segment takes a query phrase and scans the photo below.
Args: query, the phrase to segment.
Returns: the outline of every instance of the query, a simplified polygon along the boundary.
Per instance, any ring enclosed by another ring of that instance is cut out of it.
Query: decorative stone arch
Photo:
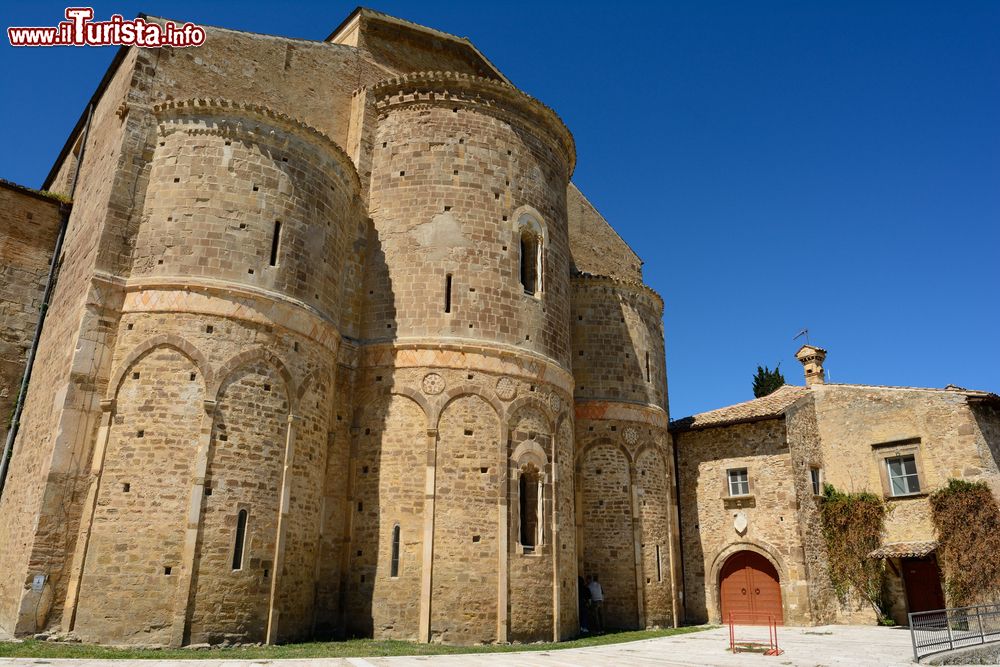
[[[433,424],[434,429],[438,429],[441,416],[449,405],[455,400],[464,396],[473,395],[482,399],[493,408],[500,423],[501,430],[500,437],[504,444],[507,440],[509,430],[505,415],[504,406],[495,395],[488,395],[494,392],[484,393],[479,386],[473,384],[465,383],[446,389],[428,411],[428,424]]]
[[[547,246],[549,241],[549,236],[544,216],[536,209],[529,205],[523,205],[514,210],[511,216],[512,228],[516,235],[519,235],[522,230],[527,227],[539,235],[544,245]]]
[[[601,436],[585,444],[576,454],[574,465],[579,477],[580,468],[585,460],[588,453],[597,447],[603,445],[608,445],[621,452],[624,456],[628,464],[630,472],[630,479],[634,478],[635,461],[627,449],[620,443],[605,436]]]
[[[423,393],[410,387],[402,386],[394,387],[390,392],[390,396],[395,395],[401,396],[409,399],[416,403],[424,415],[425,423],[425,428],[431,423],[430,418],[433,410],[426,397]]]
[[[544,472],[546,464],[548,463],[548,457],[543,448],[535,440],[527,440],[518,445],[511,456],[511,460],[517,470],[529,463],[533,465],[540,471]]]
[[[298,406],[299,392],[293,377],[280,357],[261,347],[255,347],[237,354],[225,362],[214,376],[213,381],[206,396],[217,402],[223,385],[236,371],[256,361],[263,361],[267,363],[278,373],[285,385],[285,391],[289,404],[289,414],[295,414]]]
[[[117,396],[121,383],[128,372],[139,360],[157,348],[164,347],[173,348],[189,359],[198,371],[201,377],[206,397],[210,396],[209,389],[213,384],[212,369],[205,356],[192,344],[183,338],[173,334],[161,334],[147,339],[138,344],[125,358],[118,369],[113,375],[108,385],[108,400],[113,399]]]
[[[721,622],[721,583],[719,579],[723,566],[730,557],[741,551],[749,551],[759,554],[769,561],[778,573],[782,602],[782,612],[785,619],[791,618],[788,606],[791,594],[787,587],[790,581],[787,568],[777,549],[772,545],[761,540],[743,540],[736,542],[732,542],[719,549],[711,561],[710,578],[706,578],[706,585],[712,585],[710,597],[713,607],[710,611],[710,622]]]
[[[521,396],[512,401],[507,407],[504,416],[509,425],[512,420],[523,410],[529,408],[535,408],[543,417],[546,421],[546,425],[554,438],[556,427],[556,417],[547,403],[533,396]]]

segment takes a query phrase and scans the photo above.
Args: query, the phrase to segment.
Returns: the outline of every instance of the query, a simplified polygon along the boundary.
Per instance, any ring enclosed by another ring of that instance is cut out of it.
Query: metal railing
[[[969,647],[1000,641],[1000,603],[913,613],[908,614],[911,637],[915,660],[933,654],[956,649]]]

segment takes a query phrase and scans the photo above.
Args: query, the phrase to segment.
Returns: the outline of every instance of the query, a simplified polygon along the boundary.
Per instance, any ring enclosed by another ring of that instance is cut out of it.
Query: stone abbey
[[[808,382],[757,401],[669,423],[661,297],[642,282],[642,262],[571,181],[576,157],[572,134],[552,110],[513,86],[468,40],[359,8],[322,43],[208,27],[203,47],[120,50],[39,192],[0,183],[1,407],[13,415],[0,506],[0,635],[57,630],[91,642],[174,645],[360,636],[460,643],[561,640],[579,633],[578,576],[596,575],[603,584],[608,628],[640,628],[719,619],[729,610],[759,610],[787,623],[822,623],[865,616],[833,600],[816,525],[815,479],[883,485],[892,498],[899,470],[908,484],[883,554],[898,570],[898,608],[916,604],[905,570],[935,557],[925,490],[955,474],[1000,487],[1000,399],[988,392],[825,385],[819,347],[800,350]],[[732,576],[761,583],[765,594],[740,598]],[[30,364],[30,384],[17,408],[21,377]]]

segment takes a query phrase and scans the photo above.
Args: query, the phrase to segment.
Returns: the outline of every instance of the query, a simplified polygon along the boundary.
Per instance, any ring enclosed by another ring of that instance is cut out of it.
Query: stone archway
[[[783,624],[783,612],[779,573],[776,567],[765,557],[756,551],[746,549],[735,552],[726,559],[720,570],[718,580],[718,591],[722,621],[727,623],[731,618],[735,623],[760,625],[769,624],[772,620],[779,625]]]

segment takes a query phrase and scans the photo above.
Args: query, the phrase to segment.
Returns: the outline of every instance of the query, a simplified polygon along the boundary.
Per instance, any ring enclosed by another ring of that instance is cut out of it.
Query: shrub
[[[997,599],[1000,592],[1000,542],[1000,509],[993,494],[985,483],[951,479],[948,484],[930,495],[933,521],[938,535],[940,561],[944,571],[946,593],[950,606],[964,606]]]

